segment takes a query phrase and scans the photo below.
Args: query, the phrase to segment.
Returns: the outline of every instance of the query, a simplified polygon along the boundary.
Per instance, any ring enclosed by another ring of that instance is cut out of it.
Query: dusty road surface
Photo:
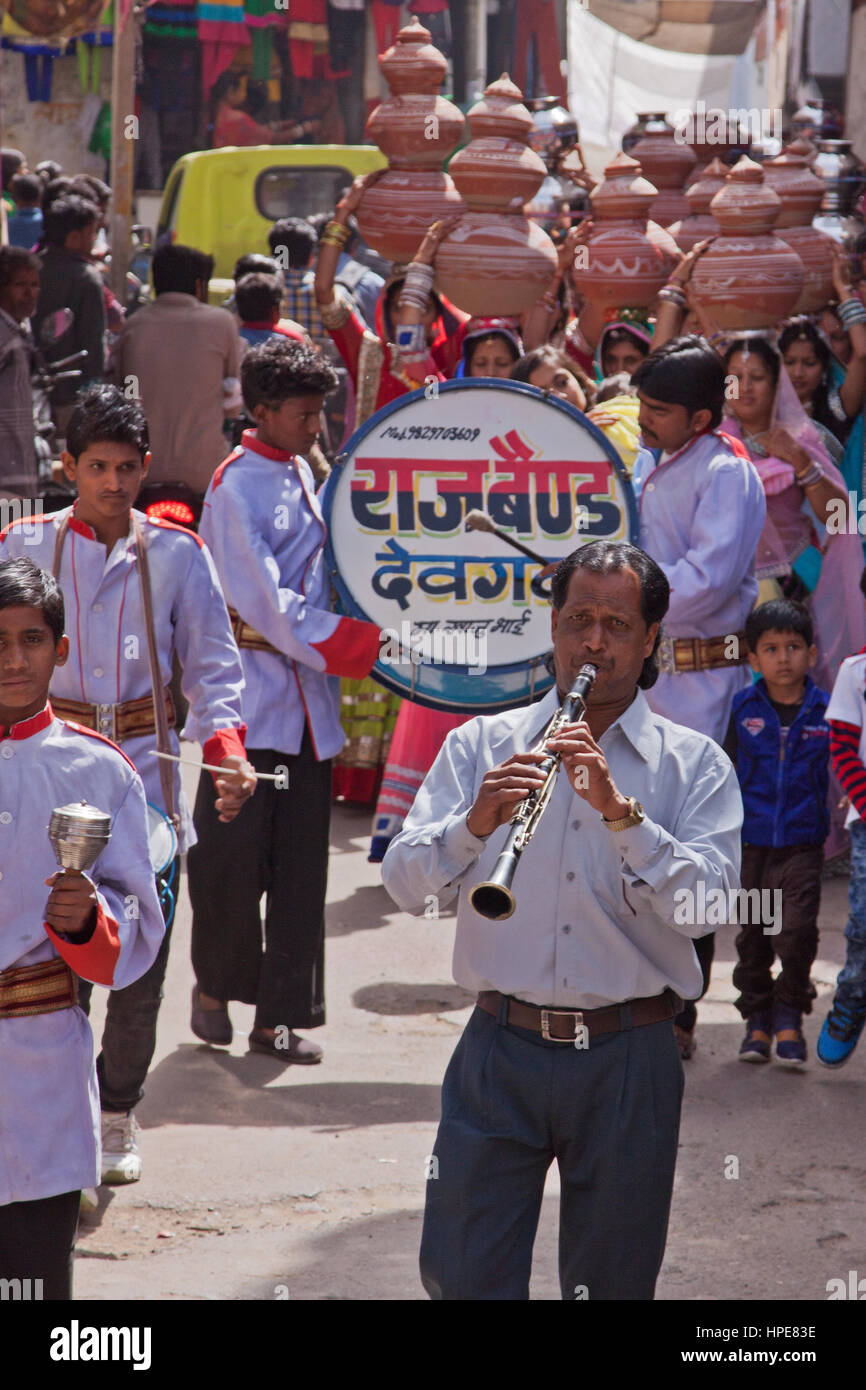
[[[184,881],[152,1074],[141,1106],[143,1177],[137,1185],[100,1190],[100,1209],[80,1227],[75,1279],[77,1299],[201,1299],[403,1300],[425,1298],[416,1269],[427,1168],[439,1112],[439,1085],[472,1001],[450,978],[454,918],[413,919],[395,909],[368,859],[369,814],[338,807],[333,817],[328,920],[327,1026],[314,1033],[326,1051],[321,1066],[288,1068],[246,1050],[253,1009],[232,1004],[235,1039],[230,1049],[208,1048],[189,1032],[189,910]],[[827,1282],[866,1268],[866,1042],[844,1070],[830,1074],[813,1061],[814,1044],[843,952],[847,879],[825,880],[816,980],[820,999],[806,1027],[811,1061],[804,1075],[736,1062],[741,1026],[730,981],[734,927],[719,931],[713,985],[701,1009],[698,1056],[689,1062],[670,1236],[657,1296],[667,1300],[827,1299]],[[556,1169],[550,1175],[535,1252],[532,1298],[558,1299]],[[104,991],[93,1018],[101,1032]]]

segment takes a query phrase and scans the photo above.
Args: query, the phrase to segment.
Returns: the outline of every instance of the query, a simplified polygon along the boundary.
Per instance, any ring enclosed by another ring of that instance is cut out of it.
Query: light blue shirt
[[[489,878],[510,827],[502,825],[484,841],[471,834],[465,821],[486,773],[516,752],[533,748],[560,701],[554,689],[537,705],[473,720],[451,732],[423,784],[402,829],[388,848],[381,871],[391,897],[406,911],[419,913],[457,901],[457,925],[453,962],[454,980],[472,992],[494,989],[544,1007],[590,1008],[661,993],[668,986],[685,999],[699,996],[702,977],[692,941],[714,927],[676,923],[687,918],[682,891],[695,894],[695,906],[714,888],[729,892],[738,885],[742,804],[735,771],[724,753],[711,740],[653,714],[640,690],[624,714],[598,739],[621,795],[635,797],[645,808],[646,820],[621,832],[611,832],[561,772],[535,834],[521,858],[512,885],[518,905],[509,920],[491,922],[475,912],[468,899],[472,886]]]

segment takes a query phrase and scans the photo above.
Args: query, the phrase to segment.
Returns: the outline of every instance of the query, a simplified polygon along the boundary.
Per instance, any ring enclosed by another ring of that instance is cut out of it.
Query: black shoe
[[[255,1027],[248,1036],[249,1050],[269,1055],[286,1064],[293,1063],[307,1065],[317,1064],[322,1060],[323,1050],[318,1044],[300,1037],[290,1030],[283,1028],[277,1029],[275,1037]]]
[[[198,1038],[213,1045],[222,1046],[229,1046],[233,1039],[233,1030],[226,1005],[219,1009],[203,1009],[199,1003],[199,987],[194,984],[192,992],[192,1006],[190,1022],[191,1029]]]

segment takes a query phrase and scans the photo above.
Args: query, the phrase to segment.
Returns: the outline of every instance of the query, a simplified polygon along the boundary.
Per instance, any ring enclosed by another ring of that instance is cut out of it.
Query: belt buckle
[[[676,665],[674,651],[673,639],[664,635],[660,641],[657,654],[658,665],[661,673],[671,675],[676,673]]]
[[[574,1043],[578,1035],[578,1029],[583,1027],[583,1012],[541,1009],[541,1032],[544,1040],[562,1043]],[[573,1033],[571,1037],[562,1038],[552,1036],[549,1030],[550,1026],[550,1020],[552,1016],[566,1017],[573,1020]]]
[[[96,731],[113,742],[118,743],[117,732],[116,705],[112,704],[99,704],[95,705],[96,713]]]

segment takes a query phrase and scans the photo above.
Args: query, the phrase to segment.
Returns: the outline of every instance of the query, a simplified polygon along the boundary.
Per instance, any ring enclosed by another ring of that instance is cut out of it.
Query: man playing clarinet
[[[628,543],[599,541],[584,545],[559,564],[552,583],[552,629],[557,686],[543,701],[518,710],[477,718],[450,733],[382,867],[385,886],[401,908],[420,913],[433,893],[442,905],[457,898],[454,979],[477,994],[477,1005],[446,1072],[421,1248],[421,1277],[430,1297],[453,1300],[527,1299],[532,1252],[547,1170],[556,1159],[561,1181],[559,1277],[563,1299],[651,1300],[663,1256],[675,1165],[683,1072],[671,1023],[682,1001],[701,990],[701,974],[693,943],[707,927],[681,924],[683,895],[737,887],[742,806],[732,766],[714,741],[651,712],[644,693],[658,676],[655,659],[670,593],[664,573],[645,553]],[[506,921],[487,921],[469,903],[472,887],[490,879],[517,805],[543,782],[538,739],[586,663],[598,668],[582,722],[566,725],[547,748],[562,755],[562,770],[512,882],[517,908]]]

